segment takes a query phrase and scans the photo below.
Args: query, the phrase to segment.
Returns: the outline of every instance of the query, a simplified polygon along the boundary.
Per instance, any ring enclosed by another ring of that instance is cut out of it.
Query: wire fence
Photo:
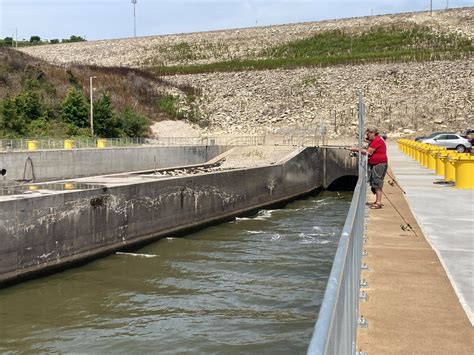
[[[0,152],[28,151],[45,150],[96,149],[130,147],[157,146],[192,146],[215,145],[237,146],[250,145],[265,145],[267,138],[263,135],[257,136],[248,136],[196,137],[176,137],[142,138],[78,138],[66,139],[46,138],[0,139]]]
[[[249,146],[272,145],[315,146],[321,144],[325,144],[325,139],[321,135],[300,132],[281,135],[241,135],[182,137],[133,138],[73,138],[69,139],[43,138],[0,139],[0,152],[6,152],[46,150],[96,149],[130,147],[161,146],[210,146],[214,145],[231,146]]]

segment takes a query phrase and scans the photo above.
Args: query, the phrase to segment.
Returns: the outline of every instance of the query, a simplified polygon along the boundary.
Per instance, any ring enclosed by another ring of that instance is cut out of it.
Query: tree
[[[79,42],[86,41],[83,37],[74,35],[71,35],[69,39],[62,39],[63,44],[64,43]]]
[[[41,42],[41,40],[40,36],[38,36],[34,35],[36,36],[31,36],[29,41],[30,43],[34,43]]]
[[[121,114],[119,119],[121,124],[122,130],[126,137],[143,137],[147,134],[149,127],[149,122],[147,118],[138,114],[129,108],[126,108]]]
[[[94,131],[97,136],[102,137],[117,137],[123,134],[120,128],[120,123],[118,119],[114,113],[112,109],[110,97],[104,93],[100,99],[94,102],[93,110],[94,112]]]
[[[25,117],[17,112],[17,108],[15,102],[15,98],[6,97],[2,102],[0,109],[0,118],[2,130],[5,137],[12,137],[21,136],[26,133],[26,129],[27,123]]]
[[[66,97],[62,102],[60,107],[61,109],[61,117],[65,123],[71,123],[80,128],[85,128],[89,126],[89,105],[83,93],[79,88],[71,87],[68,91]]]
[[[58,39],[51,39],[50,42],[50,44],[56,44],[60,43],[60,40]]]
[[[13,46],[13,38],[11,37],[5,37],[3,41],[5,46]]]
[[[26,122],[30,122],[39,118],[43,115],[44,110],[41,98],[37,91],[25,90],[17,95],[14,100],[16,110],[18,114],[24,118]]]

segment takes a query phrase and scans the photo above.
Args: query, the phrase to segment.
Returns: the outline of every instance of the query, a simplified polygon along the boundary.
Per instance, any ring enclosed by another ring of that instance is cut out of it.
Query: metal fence
[[[150,139],[148,138],[82,138],[60,139],[46,138],[4,139],[0,139],[0,152],[36,150],[84,149],[103,148],[131,147],[146,146],[188,146],[217,145],[230,145],[234,146],[255,145],[264,145],[267,138],[263,135],[253,136],[223,136],[209,137],[205,136],[201,137],[162,137]]]
[[[360,279],[362,260],[362,249],[364,234],[367,182],[367,159],[365,155],[359,154],[359,177],[341,236],[318,317],[307,353],[311,355],[318,354],[356,354],[356,339],[358,323],[358,306],[360,286]],[[361,93],[359,99],[359,147],[362,147],[362,141],[365,119],[364,104]]]

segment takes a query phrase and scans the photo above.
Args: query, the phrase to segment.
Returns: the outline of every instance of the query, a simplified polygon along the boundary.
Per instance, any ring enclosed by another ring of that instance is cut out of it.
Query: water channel
[[[132,253],[119,253],[67,271],[0,290],[0,353],[37,352],[96,353],[156,353],[165,354],[188,353],[239,354],[243,353],[290,354],[305,354],[322,298],[341,230],[350,204],[351,193],[324,192],[316,196],[293,202],[282,209],[261,211],[255,216],[236,220],[206,229],[182,238],[166,238]]]

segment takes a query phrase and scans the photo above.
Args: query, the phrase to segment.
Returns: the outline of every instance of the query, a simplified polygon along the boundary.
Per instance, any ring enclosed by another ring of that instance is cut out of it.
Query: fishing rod
[[[400,227],[403,231],[412,231],[416,237],[419,237],[415,230],[414,229],[408,222],[405,218],[396,207],[389,197],[382,191],[382,192],[385,197],[389,202],[395,210],[399,215],[405,224],[401,224]]]
[[[387,171],[386,173],[392,180],[390,181],[389,179],[388,183],[392,186],[394,186],[395,183],[399,189],[405,194],[406,194],[406,192],[399,184],[393,176]]]

